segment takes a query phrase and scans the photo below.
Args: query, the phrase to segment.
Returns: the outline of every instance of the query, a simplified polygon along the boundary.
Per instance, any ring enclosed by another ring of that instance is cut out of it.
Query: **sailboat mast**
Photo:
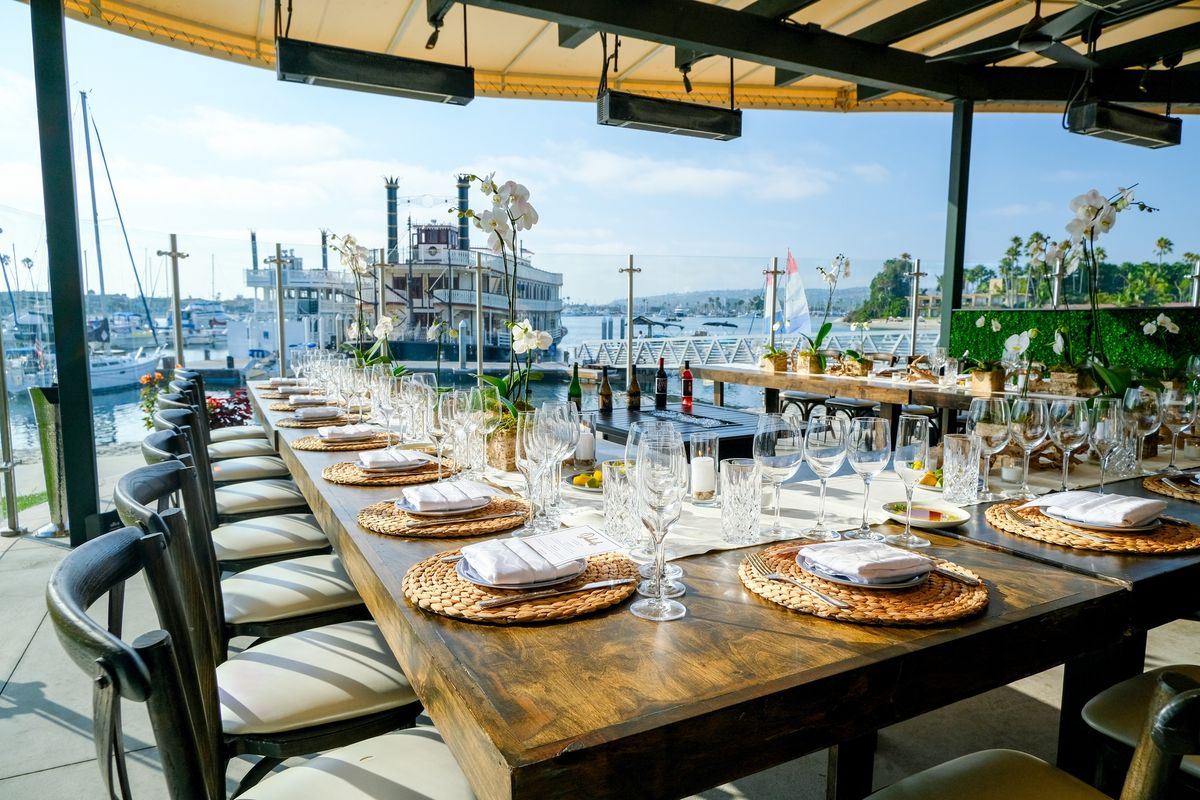
[[[102,318],[104,314],[105,289],[100,238],[100,231],[98,217],[98,209],[94,184],[94,177],[91,144],[90,125],[87,102],[87,95],[86,91],[80,91],[87,167],[90,197],[92,210],[97,264],[99,279],[99,312]]]

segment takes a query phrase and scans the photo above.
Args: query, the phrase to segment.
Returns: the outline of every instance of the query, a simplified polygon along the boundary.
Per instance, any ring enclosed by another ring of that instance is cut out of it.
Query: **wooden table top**
[[[823,620],[780,608],[744,590],[735,573],[744,551],[723,551],[684,559],[687,617],[660,625],[633,618],[625,604],[589,617],[547,626],[497,627],[452,620],[419,610],[404,600],[400,582],[409,566],[433,553],[463,545],[467,540],[410,540],[367,533],[354,522],[359,508],[397,494],[397,489],[332,486],[319,478],[322,468],[354,454],[293,451],[289,442],[312,431],[276,428],[281,453],[422,700],[480,798],[562,797],[569,787],[586,787],[588,797],[675,797],[687,795],[995,687],[1120,640],[1128,628],[1128,593],[1120,584],[1061,569],[955,537],[932,536],[931,553],[968,566],[987,581],[991,603],[984,614],[966,622],[927,629],[872,627]],[[250,391],[268,425],[281,415],[265,411]]]

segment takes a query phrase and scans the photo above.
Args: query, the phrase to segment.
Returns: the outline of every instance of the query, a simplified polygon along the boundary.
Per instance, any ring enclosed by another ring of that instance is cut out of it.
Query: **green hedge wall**
[[[1103,309],[1098,313],[1101,345],[1111,365],[1120,367],[1171,368],[1184,356],[1200,353],[1200,309],[1178,307],[1165,309],[1151,308],[1123,308]],[[1076,359],[1084,352],[1091,310],[1052,311],[1046,310],[999,310],[965,309],[953,312],[949,354],[956,357],[969,350],[972,357],[995,359],[1001,357],[1005,338],[1035,327],[1039,335],[1033,339],[1030,349],[1032,359],[1051,366],[1061,361],[1052,349],[1054,330],[1068,324]],[[1144,324],[1155,319],[1159,313],[1164,313],[1181,328],[1179,334],[1171,334],[1160,328],[1156,334],[1148,337],[1141,332]],[[1001,332],[993,332],[991,325],[993,319],[1001,321]],[[979,316],[985,316],[985,323],[981,328],[976,325]]]

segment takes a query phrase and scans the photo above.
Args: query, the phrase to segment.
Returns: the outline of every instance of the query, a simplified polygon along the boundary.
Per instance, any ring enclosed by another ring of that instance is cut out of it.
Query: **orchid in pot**
[[[442,359],[442,350],[445,337],[457,338],[459,332],[443,320],[439,318],[427,328],[426,341],[436,342],[436,372],[439,386],[441,385],[442,369],[441,365]]]
[[[395,326],[395,321],[390,317],[382,316],[369,332],[363,309],[367,301],[363,292],[363,279],[372,275],[372,269],[368,259],[368,251],[350,234],[342,235],[330,234],[328,238],[330,246],[339,256],[342,265],[350,271],[355,283],[355,294],[356,314],[355,319],[347,328],[347,341],[342,347],[354,356],[357,366],[363,367],[378,364],[388,364],[392,362],[388,339]],[[364,349],[363,341],[370,331],[376,341],[369,347]]]
[[[1036,327],[1010,336],[1005,340],[1004,349],[1003,363],[1010,366],[1015,375],[1017,385],[1023,396],[1027,395],[1033,379],[1031,356],[1029,349],[1032,339],[1037,338],[1038,332]]]
[[[832,310],[833,299],[839,279],[850,275],[850,260],[840,253],[832,261],[829,267],[818,266],[817,270],[827,287],[827,296],[821,324],[815,336],[800,333],[800,338],[805,344],[804,349],[798,350],[798,355],[807,357],[811,372],[823,372],[826,367],[826,358],[820,352],[822,345],[832,329],[832,324],[829,320]],[[813,370],[814,365],[817,369]]]

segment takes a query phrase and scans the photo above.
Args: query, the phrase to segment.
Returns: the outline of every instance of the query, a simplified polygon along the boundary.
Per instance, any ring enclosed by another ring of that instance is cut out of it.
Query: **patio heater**
[[[916,356],[918,325],[919,296],[920,288],[920,278],[927,274],[920,271],[920,258],[913,260],[912,272],[908,273],[912,285],[911,308],[912,320],[910,342],[910,356]]]

